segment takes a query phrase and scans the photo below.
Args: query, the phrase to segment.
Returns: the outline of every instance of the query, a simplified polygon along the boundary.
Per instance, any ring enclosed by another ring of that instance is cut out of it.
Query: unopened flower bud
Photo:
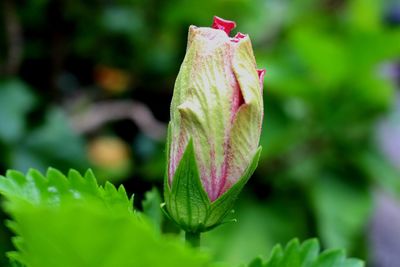
[[[231,209],[236,198],[256,167],[260,151],[259,144],[263,114],[263,106],[262,93],[264,70],[257,69],[249,36],[238,32],[234,37],[229,37],[230,31],[237,25],[233,22],[214,17],[213,28],[190,26],[186,54],[176,81],[171,106],[171,120],[169,126],[168,149],[168,163],[165,184],[166,213],[186,231],[198,232],[205,231],[221,223]]]

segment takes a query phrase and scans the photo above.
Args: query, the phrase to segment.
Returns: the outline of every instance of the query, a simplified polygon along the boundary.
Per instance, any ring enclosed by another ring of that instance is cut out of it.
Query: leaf
[[[22,264],[16,261],[12,260],[11,262],[10,260],[9,267],[24,267]]]
[[[250,267],[262,267],[263,265],[262,260],[259,256],[258,258],[256,258],[247,266]]]
[[[275,197],[267,203],[260,201],[252,195],[252,191],[246,190],[235,205],[235,213],[234,215],[238,222],[233,224],[226,224],[222,227],[218,228],[206,233],[202,237],[202,243],[211,250],[215,254],[217,259],[228,263],[232,266],[236,266],[239,263],[249,263],[256,255],[264,255],[266,251],[270,251],[277,242],[287,241],[291,239],[295,236],[303,237],[307,235],[308,225],[304,204],[294,197],[290,198],[281,194],[279,197]]]
[[[349,259],[345,257],[345,253],[341,250],[331,250],[325,251],[320,254],[319,251],[320,250],[318,241],[315,239],[308,240],[300,244],[297,239],[293,239],[283,249],[280,245],[276,245],[273,249],[267,261],[264,262],[259,258],[254,259],[247,267],[360,267],[364,266],[363,261],[356,259]]]
[[[34,96],[27,85],[22,82],[22,81],[14,79],[7,80],[0,80],[0,122],[1,120],[0,129],[0,140],[8,142],[15,142],[22,136],[25,131],[25,116],[35,104],[35,100]]]
[[[93,267],[138,266],[205,266],[209,259],[203,254],[182,245],[180,240],[162,237],[156,232],[145,216],[137,212],[133,212],[132,198],[128,197],[123,187],[117,189],[110,183],[99,187],[93,174],[90,170],[83,176],[73,170],[66,176],[54,169],[50,169],[45,176],[34,170],[30,170],[27,175],[14,171],[8,171],[6,177],[0,177],[0,192],[6,197],[6,207],[13,220],[8,223],[9,228],[17,234],[13,241],[17,251],[8,254],[11,259],[29,267]]]
[[[162,220],[163,218],[162,211],[160,207],[161,203],[161,197],[157,189],[157,188],[154,187],[151,191],[146,192],[145,197],[145,198],[142,202],[143,209],[143,213],[149,218],[156,228],[157,229],[161,229]]]
[[[385,157],[374,151],[364,151],[357,159],[357,161],[366,174],[368,178],[381,187],[386,191],[400,198],[400,178],[399,169],[395,165],[388,161]],[[395,133],[392,134],[397,134],[391,129],[387,130]]]
[[[82,200],[90,199],[94,198],[103,202],[106,207],[114,209],[120,207],[128,211],[133,212],[133,200],[127,197],[124,187],[120,186],[118,190],[109,182],[103,187],[98,185],[93,173],[89,169],[83,177],[76,170],[70,170],[67,177],[57,170],[49,167],[46,177],[36,170],[32,169],[25,175],[19,172],[11,170],[6,173],[6,177],[0,176],[0,192],[10,200],[22,200],[30,204],[51,206],[60,205],[73,199]]]
[[[381,26],[381,15],[382,5],[380,1],[368,0],[356,0],[349,2],[350,16],[351,23],[350,26],[357,28],[354,30],[373,32],[378,30]]]
[[[69,122],[65,112],[58,108],[52,108],[47,111],[44,123],[39,127],[30,132],[13,152],[10,164],[15,169],[26,171],[30,168],[35,168],[44,172],[48,166],[59,168],[63,171],[69,170],[64,166],[69,166],[80,170],[84,170],[88,164],[85,147],[85,143],[82,137],[75,133]]]
[[[314,186],[311,193],[313,205],[316,213],[318,230],[320,234],[322,242],[329,248],[340,247],[349,250],[354,249],[356,245],[356,241],[362,236],[362,232],[365,228],[372,208],[372,203],[371,194],[366,186],[356,183],[352,184],[348,182],[343,181],[337,177],[322,177],[314,182]]]

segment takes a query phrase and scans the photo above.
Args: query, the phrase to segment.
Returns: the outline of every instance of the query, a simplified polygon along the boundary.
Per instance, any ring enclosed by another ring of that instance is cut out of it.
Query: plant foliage
[[[5,207],[13,219],[7,223],[16,235],[13,240],[17,251],[10,252],[11,266],[46,267],[80,267],[147,266],[213,266],[207,255],[182,245],[180,240],[161,236],[154,226],[159,226],[161,213],[153,207],[160,202],[158,192],[154,190],[148,193],[143,205],[152,222],[143,214],[133,209],[133,197],[129,198],[122,185],[118,189],[110,183],[99,186],[94,175],[90,170],[83,176],[73,169],[65,176],[57,170],[50,168],[45,175],[32,169],[26,175],[15,171],[8,171],[5,177],[0,176],[0,193],[6,197]],[[274,248],[268,260],[264,263],[260,257],[250,262],[249,267],[362,267],[364,263],[355,259],[347,259],[342,250],[330,250],[319,254],[319,243],[315,240],[309,240],[301,244],[295,238],[284,249],[279,245]]]
[[[8,224],[17,236],[13,240],[17,251],[9,253],[11,259],[30,267],[63,267],[80,266],[84,267],[115,266],[204,266],[208,260],[206,256],[182,245],[180,241],[169,238],[161,237],[143,215],[133,210],[132,199],[128,197],[122,185],[118,190],[110,183],[106,183],[104,187],[98,185],[92,172],[88,171],[83,177],[76,171],[70,171],[67,177],[55,169],[49,169],[45,176],[34,170],[30,170],[26,175],[13,171],[8,171],[6,177],[0,177],[0,191],[6,198],[6,209],[13,219]]]
[[[247,267],[360,267],[364,266],[362,261],[356,259],[346,258],[345,254],[343,250],[328,250],[321,253],[318,241],[315,239],[308,240],[300,244],[298,240],[294,239],[287,244],[285,248],[280,245],[275,246],[271,253],[271,254],[267,261],[263,262],[262,258],[257,258],[250,263]]]

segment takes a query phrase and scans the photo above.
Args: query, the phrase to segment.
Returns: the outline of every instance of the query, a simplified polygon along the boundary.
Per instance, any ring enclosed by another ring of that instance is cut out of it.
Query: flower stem
[[[187,232],[189,231],[185,232],[185,238],[186,242],[192,246],[193,247],[199,247],[200,245],[200,233],[198,232]]]

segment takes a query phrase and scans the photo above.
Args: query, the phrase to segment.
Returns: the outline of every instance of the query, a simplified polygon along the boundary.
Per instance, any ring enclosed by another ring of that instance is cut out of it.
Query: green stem
[[[186,242],[192,246],[193,247],[199,247],[200,245],[200,234],[199,232],[193,233],[195,232],[185,232],[185,238]]]

